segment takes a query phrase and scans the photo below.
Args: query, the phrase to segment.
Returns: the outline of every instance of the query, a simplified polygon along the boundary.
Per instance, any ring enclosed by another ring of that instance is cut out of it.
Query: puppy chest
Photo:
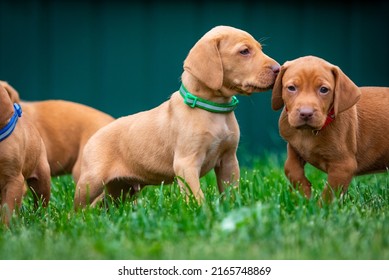
[[[232,133],[227,133],[229,134],[223,134],[218,137],[215,137],[206,150],[204,166],[205,169],[210,169],[214,167],[218,162],[220,157],[227,152],[231,152],[236,150],[238,145],[239,139],[236,134]]]
[[[236,133],[238,132],[227,129],[225,129],[220,131],[216,134],[212,134],[212,138],[210,140],[209,151],[222,151],[227,148],[228,149],[237,146],[239,141],[239,133]]]
[[[289,142],[299,155],[304,160],[317,168],[325,171],[327,168],[327,162],[328,154],[332,154],[334,152],[330,146],[326,146],[320,145],[317,141],[307,138],[302,138],[295,141],[289,141]]]

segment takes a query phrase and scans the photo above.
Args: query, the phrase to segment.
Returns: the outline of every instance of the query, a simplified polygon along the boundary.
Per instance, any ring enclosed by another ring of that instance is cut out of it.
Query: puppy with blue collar
[[[50,169],[47,160],[46,151],[41,136],[35,127],[23,116],[21,107],[18,103],[13,103],[6,89],[0,83],[0,173],[1,219],[4,224],[9,225],[13,212],[21,206],[23,196],[25,192],[25,181],[34,194],[36,202],[41,198],[43,207],[48,204],[50,197]]]

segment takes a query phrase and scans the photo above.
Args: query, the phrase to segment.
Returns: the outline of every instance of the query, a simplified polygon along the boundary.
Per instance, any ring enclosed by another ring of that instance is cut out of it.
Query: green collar
[[[237,98],[234,96],[232,97],[232,101],[228,103],[218,103],[209,101],[196,96],[192,94],[185,88],[183,84],[181,84],[179,91],[181,95],[184,99],[184,103],[193,108],[196,107],[200,108],[207,111],[215,113],[228,113],[234,111],[234,110],[237,106],[239,102]]]

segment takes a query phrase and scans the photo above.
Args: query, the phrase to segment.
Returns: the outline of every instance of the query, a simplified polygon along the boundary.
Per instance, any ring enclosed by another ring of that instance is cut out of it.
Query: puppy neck
[[[190,92],[194,95],[212,102],[219,103],[228,103],[232,101],[232,97],[237,94],[230,92],[232,91],[225,89],[223,85],[222,88],[216,90],[210,88],[204,83],[199,80],[187,71],[184,71],[181,77],[182,82],[188,90]]]
[[[239,102],[237,98],[233,97],[231,102],[227,103],[218,103],[207,100],[194,95],[187,90],[184,85],[185,84],[181,84],[179,91],[180,94],[183,99],[185,104],[193,108],[195,108],[196,107],[212,113],[229,113],[234,111],[237,106]]]
[[[21,116],[22,114],[22,110],[19,104],[15,103],[13,106],[14,108],[14,112],[13,114],[7,123],[1,126],[0,131],[0,142],[4,140],[10,136],[14,130],[16,126],[18,120]]]

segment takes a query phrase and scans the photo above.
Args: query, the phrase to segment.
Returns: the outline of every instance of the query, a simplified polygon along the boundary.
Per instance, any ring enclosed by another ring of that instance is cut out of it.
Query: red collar
[[[327,115],[326,121],[325,122],[321,129],[318,131],[322,130],[332,122],[335,120],[335,116],[334,107],[332,107],[332,108]]]
[[[327,115],[327,116],[326,120],[324,124],[320,129],[316,130],[315,129],[316,134],[320,131],[324,129],[326,127],[332,122],[335,120],[335,114],[334,107],[332,107],[329,111]],[[288,110],[286,106],[285,107],[286,112],[288,112]]]

